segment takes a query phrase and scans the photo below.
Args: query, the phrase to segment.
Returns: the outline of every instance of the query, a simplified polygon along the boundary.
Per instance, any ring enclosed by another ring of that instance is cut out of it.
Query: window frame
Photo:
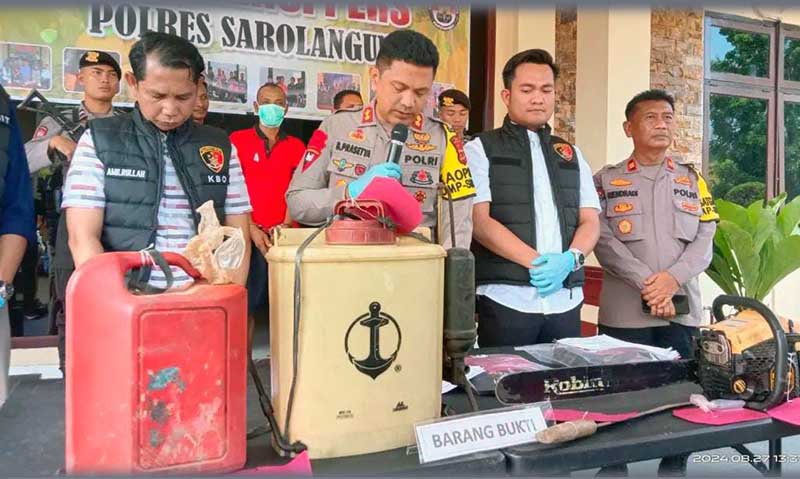
[[[764,26],[764,22],[741,20],[733,20],[728,17],[706,13],[704,25],[704,39],[703,43],[704,53],[704,71],[705,79],[741,83],[746,83],[769,87],[774,86],[776,71],[776,55],[775,28]],[[769,36],[769,63],[766,77],[757,77],[730,73],[712,72],[710,59],[708,53],[708,44],[705,37],[708,27],[728,28],[758,34],[765,34]]]
[[[710,95],[729,95],[757,99],[766,99],[768,104],[766,172],[765,185],[768,199],[786,191],[785,178],[785,126],[784,122],[785,102],[800,103],[800,81],[785,80],[785,39],[790,38],[800,41],[800,26],[784,24],[780,22],[750,19],[737,16],[705,11],[704,27],[714,26],[756,33],[768,34],[770,38],[770,61],[768,77],[764,78],[727,73],[711,72],[706,29],[703,35],[704,64],[703,99],[703,173],[708,174],[710,167]]]

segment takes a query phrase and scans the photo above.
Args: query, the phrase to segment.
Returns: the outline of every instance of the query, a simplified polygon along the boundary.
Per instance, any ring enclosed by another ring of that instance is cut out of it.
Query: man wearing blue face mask
[[[253,107],[259,121],[254,127],[233,132],[229,138],[238,151],[253,210],[250,226],[250,235],[254,246],[248,278],[248,308],[251,325],[255,323],[255,312],[267,305],[267,266],[264,256],[271,245],[271,239],[268,233],[273,226],[291,224],[285,199],[285,194],[294,171],[303,156],[305,146],[300,139],[286,134],[281,128],[285,115],[288,110],[286,94],[279,84],[267,83],[259,88]]]

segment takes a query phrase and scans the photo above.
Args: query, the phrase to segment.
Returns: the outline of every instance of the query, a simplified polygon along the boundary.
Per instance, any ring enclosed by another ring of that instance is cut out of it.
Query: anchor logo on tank
[[[397,322],[393,317],[381,311],[381,303],[372,301],[369,306],[369,313],[361,315],[352,322],[345,335],[345,350],[348,358],[358,371],[375,379],[389,368],[397,357],[401,344],[401,331]],[[357,335],[355,329],[356,325],[368,328],[369,338],[369,353],[364,359],[357,359],[351,352],[351,341],[355,343]],[[381,354],[380,342],[382,329],[389,325],[393,326],[396,333],[396,344],[388,357],[384,358]],[[355,336],[352,340],[351,335]]]

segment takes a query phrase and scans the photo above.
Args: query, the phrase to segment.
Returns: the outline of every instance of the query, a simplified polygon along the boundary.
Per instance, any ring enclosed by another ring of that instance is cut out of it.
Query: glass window
[[[722,73],[729,73],[747,76],[765,78],[769,77],[769,70],[770,36],[765,33],[759,33],[712,25],[708,25],[705,38],[706,54],[711,72]]]
[[[784,169],[785,189],[788,195],[788,199],[792,199],[796,196],[800,195],[800,103],[790,102],[784,102],[784,109]]]
[[[791,81],[800,81],[800,39],[796,38],[786,37],[784,41],[784,80]]]
[[[711,93],[710,98],[709,179],[714,197],[746,205],[765,197],[766,189],[768,100]]]

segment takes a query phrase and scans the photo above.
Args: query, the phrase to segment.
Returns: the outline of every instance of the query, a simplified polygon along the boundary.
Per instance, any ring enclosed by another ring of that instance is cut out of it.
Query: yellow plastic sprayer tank
[[[414,423],[440,416],[441,401],[444,268],[445,251],[441,246],[405,236],[388,245],[328,245],[321,233],[303,252],[301,267],[300,307],[295,391],[288,430],[288,441],[301,441],[306,444],[311,458],[328,458],[376,452],[414,444]],[[268,254],[269,280],[271,367],[271,394],[278,424],[284,433],[288,402],[293,376],[295,257],[300,245],[315,229],[283,229]]]

